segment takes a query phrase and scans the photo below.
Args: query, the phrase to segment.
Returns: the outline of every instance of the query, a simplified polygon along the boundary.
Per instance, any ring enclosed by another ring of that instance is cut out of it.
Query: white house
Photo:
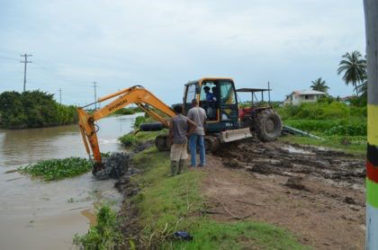
[[[286,99],[283,104],[287,104],[298,105],[302,103],[315,102],[322,97],[328,95],[324,92],[313,90],[296,90],[298,91],[294,91],[286,97]]]

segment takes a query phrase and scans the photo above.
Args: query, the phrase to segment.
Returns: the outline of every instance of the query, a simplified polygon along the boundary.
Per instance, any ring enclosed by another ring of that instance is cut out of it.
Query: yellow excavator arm
[[[157,121],[161,122],[165,127],[169,127],[169,121],[156,112],[151,109],[150,106],[158,110],[169,117],[173,117],[175,114],[171,108],[150,92],[139,85],[137,85],[130,88],[124,89],[104,97],[99,98],[97,102],[102,102],[117,97],[117,98],[102,108],[99,109],[90,114],[83,109],[95,103],[93,103],[77,109],[79,121],[79,125],[85,147],[88,154],[90,156],[92,151],[95,162],[95,168],[102,168],[102,161],[96,131],[95,122],[124,107],[130,104],[135,104]]]

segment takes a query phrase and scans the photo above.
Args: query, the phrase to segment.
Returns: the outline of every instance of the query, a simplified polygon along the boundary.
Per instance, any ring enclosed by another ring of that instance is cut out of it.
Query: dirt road
[[[264,143],[250,141],[230,144],[224,147],[214,156],[209,156],[208,167],[204,170],[209,172],[208,176],[203,184],[202,189],[208,200],[208,213],[215,219],[220,221],[247,220],[267,222],[287,229],[297,236],[302,243],[312,246],[316,249],[363,249],[364,243],[365,219],[365,208],[364,185],[365,176],[364,159],[359,159],[345,153],[286,144],[280,142]]]

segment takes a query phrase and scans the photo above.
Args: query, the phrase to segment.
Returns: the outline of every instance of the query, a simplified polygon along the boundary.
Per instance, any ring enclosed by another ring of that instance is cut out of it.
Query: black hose
[[[164,128],[162,123],[158,122],[154,122],[156,123],[145,123],[140,125],[140,131],[158,131],[163,129]]]

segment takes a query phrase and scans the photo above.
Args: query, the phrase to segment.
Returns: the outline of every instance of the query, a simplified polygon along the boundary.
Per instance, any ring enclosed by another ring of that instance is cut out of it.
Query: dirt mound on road
[[[231,167],[237,167],[235,162],[239,163],[239,167],[247,168],[253,172],[264,174],[272,174],[291,177],[292,176],[308,176],[314,178],[326,179],[352,185],[358,184],[363,185],[366,174],[363,159],[359,159],[352,155],[337,151],[308,147],[302,147],[298,145],[292,145],[279,142],[267,143],[263,143],[255,141],[249,141],[251,142],[235,143],[227,145],[217,152],[217,155],[225,159],[226,165],[230,166],[229,162],[233,163]]]
[[[365,164],[364,159],[359,159],[352,155],[323,149],[286,144],[281,142],[263,143],[251,141],[227,144],[214,156],[209,156],[208,165],[206,169],[209,173],[202,187],[208,201],[208,213],[216,219],[222,221],[239,220],[243,219],[266,222],[285,228],[296,234],[300,241],[317,249],[363,249],[364,243],[365,209],[364,185],[365,175]]]

